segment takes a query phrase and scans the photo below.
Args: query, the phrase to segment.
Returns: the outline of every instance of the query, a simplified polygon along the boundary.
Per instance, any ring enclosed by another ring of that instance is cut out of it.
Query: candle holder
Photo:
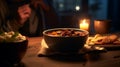
[[[79,25],[80,29],[82,29],[88,31],[90,30],[90,19],[82,19],[79,21]]]
[[[95,20],[94,23],[94,27],[96,35],[97,34],[106,34],[110,32],[110,24],[111,20]]]

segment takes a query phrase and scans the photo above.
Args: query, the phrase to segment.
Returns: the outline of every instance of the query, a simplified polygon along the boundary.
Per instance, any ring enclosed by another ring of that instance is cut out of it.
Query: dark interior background
[[[49,1],[49,5],[50,3],[53,7],[57,15],[59,20],[58,22],[59,26],[57,27],[80,27],[78,26],[79,20],[79,19],[84,18],[90,18],[91,22],[91,31],[94,31],[93,27],[92,29],[93,22],[95,19],[99,19],[112,20],[111,25],[111,31],[116,32],[116,31],[120,31],[120,3],[119,5],[120,1],[120,0],[47,0]]]

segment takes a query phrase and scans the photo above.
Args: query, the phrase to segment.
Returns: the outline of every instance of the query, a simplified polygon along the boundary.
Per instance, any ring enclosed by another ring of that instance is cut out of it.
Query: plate
[[[42,39],[41,44],[41,48],[39,52],[38,53],[39,58],[40,57],[44,57],[57,56],[67,56],[65,57],[72,56],[70,57],[76,56],[80,56],[91,53],[98,53],[107,52],[105,51],[107,50],[102,47],[94,46],[90,46],[85,44],[83,48],[80,50],[78,51],[80,52],[70,53],[65,53],[67,52],[63,53],[56,51],[54,51],[50,49],[49,48],[46,43],[44,39]]]
[[[94,46],[97,46],[104,47],[110,50],[111,49],[120,49],[120,35],[116,34],[106,34],[104,35],[98,34],[95,35],[87,38],[89,39],[86,41],[86,44]]]

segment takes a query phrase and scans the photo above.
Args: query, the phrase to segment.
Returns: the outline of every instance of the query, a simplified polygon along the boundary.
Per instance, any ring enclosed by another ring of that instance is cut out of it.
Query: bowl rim
[[[45,34],[47,33],[46,32],[54,30],[63,29],[70,29],[82,31],[87,33],[85,34],[88,35],[90,33],[87,31],[82,29],[76,28],[53,28],[51,29],[47,29],[43,31],[43,35],[49,36],[50,35]],[[51,37],[56,37],[54,36],[50,36]]]

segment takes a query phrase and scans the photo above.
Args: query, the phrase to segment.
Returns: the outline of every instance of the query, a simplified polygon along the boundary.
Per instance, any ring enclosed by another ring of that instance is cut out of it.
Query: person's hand
[[[18,13],[20,18],[19,21],[20,24],[24,24],[24,22],[30,17],[31,11],[31,7],[30,9],[29,4],[28,4],[18,7]]]

